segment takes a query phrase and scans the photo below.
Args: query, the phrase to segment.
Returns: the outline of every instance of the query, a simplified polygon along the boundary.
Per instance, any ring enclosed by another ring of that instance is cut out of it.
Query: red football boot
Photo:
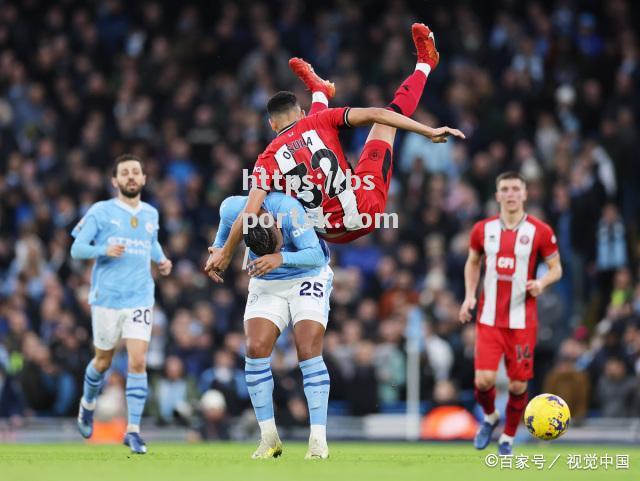
[[[425,25],[421,23],[414,23],[412,26],[412,36],[417,52],[417,63],[427,63],[431,68],[431,70],[435,69],[439,61],[439,54],[436,48],[434,36],[433,32]]]
[[[289,60],[289,67],[294,73],[306,86],[311,92],[322,92],[327,98],[328,101],[335,96],[335,84],[318,76],[311,65],[302,59],[294,57]]]

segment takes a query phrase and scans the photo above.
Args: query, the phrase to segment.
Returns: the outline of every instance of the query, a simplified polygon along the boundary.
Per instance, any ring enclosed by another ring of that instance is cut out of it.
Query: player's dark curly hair
[[[267,111],[270,116],[286,112],[299,105],[297,98],[292,92],[288,91],[280,91],[275,94],[268,100],[267,107]]]
[[[266,228],[259,224],[253,227],[249,227],[246,234],[244,234],[244,241],[247,247],[249,247],[256,255],[261,256],[274,253],[277,245],[277,240],[274,226]]]

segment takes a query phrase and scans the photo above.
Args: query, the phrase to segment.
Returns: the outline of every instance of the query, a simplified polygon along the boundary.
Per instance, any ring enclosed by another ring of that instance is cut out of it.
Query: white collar
[[[139,202],[138,207],[134,208],[125,203],[116,197],[115,199],[114,197],[115,204],[123,209],[133,215],[137,215],[142,209],[142,201]]]

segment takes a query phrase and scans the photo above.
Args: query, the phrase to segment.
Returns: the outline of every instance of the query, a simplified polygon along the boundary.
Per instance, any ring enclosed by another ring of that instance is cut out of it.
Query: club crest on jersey
[[[153,233],[154,227],[153,223],[149,222],[148,221],[145,225],[145,229],[149,234]]]
[[[524,245],[526,245],[530,242],[530,238],[526,235],[524,235],[520,237],[520,243]]]

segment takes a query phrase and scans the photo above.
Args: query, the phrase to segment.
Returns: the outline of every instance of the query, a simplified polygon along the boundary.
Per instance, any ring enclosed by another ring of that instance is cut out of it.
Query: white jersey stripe
[[[293,156],[290,152],[286,144],[280,147],[274,156],[281,174],[285,175],[291,170],[297,166],[296,162]],[[281,186],[284,187],[284,185]]]
[[[525,221],[523,225],[518,229],[515,245],[515,271],[512,278],[511,291],[509,321],[509,327],[513,329],[524,329],[526,326],[526,286],[530,259],[536,228],[532,223]]]
[[[484,250],[486,258],[484,285],[484,300],[480,322],[487,325],[494,326],[496,318],[497,286],[497,273],[496,264],[497,254],[500,247],[501,227],[500,220],[496,219],[485,224],[484,229]]]

